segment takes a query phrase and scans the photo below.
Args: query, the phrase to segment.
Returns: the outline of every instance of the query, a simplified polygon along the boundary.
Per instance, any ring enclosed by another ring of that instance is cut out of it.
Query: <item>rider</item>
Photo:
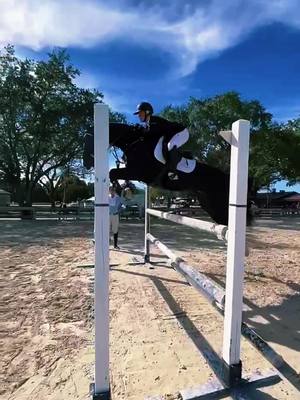
[[[178,175],[176,174],[177,166],[182,158],[182,154],[177,149],[187,142],[189,138],[189,130],[179,123],[169,121],[161,117],[153,115],[154,110],[151,104],[147,102],[142,102],[138,105],[134,115],[137,115],[147,131],[153,135],[157,135],[159,139],[154,152],[156,159],[166,165],[169,179],[174,180],[178,180]]]

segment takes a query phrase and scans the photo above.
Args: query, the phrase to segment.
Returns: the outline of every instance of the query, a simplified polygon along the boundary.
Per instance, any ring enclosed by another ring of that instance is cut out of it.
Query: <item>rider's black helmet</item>
[[[134,115],[138,114],[140,111],[144,111],[146,114],[147,115],[152,115],[154,111],[152,105],[148,102],[141,102],[141,103],[137,105],[137,108],[135,113],[134,111]]]

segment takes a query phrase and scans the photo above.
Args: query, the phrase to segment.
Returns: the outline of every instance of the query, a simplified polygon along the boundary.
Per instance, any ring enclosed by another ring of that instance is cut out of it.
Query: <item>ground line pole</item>
[[[223,348],[223,359],[225,362],[225,380],[229,386],[237,382],[241,377],[242,368],[240,358],[241,327],[242,317],[244,264],[246,225],[248,176],[249,138],[250,122],[245,120],[238,120],[232,124],[232,132],[229,141],[231,145],[230,186],[229,203],[228,238],[227,252],[226,285]]]
[[[95,181],[94,185],[95,193],[95,216],[94,220],[95,240],[95,280],[94,287],[95,291],[94,300],[95,326],[95,379],[93,400],[110,399],[109,370],[109,211],[108,198],[109,176],[109,110],[107,105],[101,104],[94,104],[94,149],[95,171]]]

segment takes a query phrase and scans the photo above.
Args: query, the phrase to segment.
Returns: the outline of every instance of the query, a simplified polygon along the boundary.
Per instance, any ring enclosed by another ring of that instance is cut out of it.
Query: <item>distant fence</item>
[[[0,219],[14,218],[31,219],[46,219],[69,220],[94,220],[94,207],[76,207],[76,206],[64,208],[38,205],[30,207],[10,206],[0,207]],[[284,216],[300,215],[300,209],[292,208],[271,208],[267,209],[263,208],[259,208],[255,210],[255,217],[268,218]],[[199,206],[191,206],[193,207],[172,208],[168,209],[167,207],[152,207],[156,210],[184,216],[197,217],[203,218],[207,215],[203,209]],[[133,206],[128,206],[121,211],[120,216],[121,219],[144,218],[139,207]]]
[[[300,209],[294,208],[259,208],[255,210],[255,216],[260,217],[270,217],[268,218],[279,216],[298,215],[300,215]]]
[[[78,207],[74,206],[70,207],[66,207],[36,206],[29,207],[15,206],[7,206],[5,207],[0,207],[0,219],[9,219],[13,218],[20,219],[46,219],[69,220],[94,220],[94,207]],[[125,208],[120,214],[121,218],[140,218],[141,214],[138,208],[129,206]]]
[[[93,219],[93,209],[88,208],[72,207],[68,207],[64,208],[47,206],[34,206],[30,207],[14,206],[10,206],[6,207],[0,207],[0,219],[7,218],[37,219],[56,219],[60,220],[67,219],[74,219],[76,220],[81,218],[86,219]]]

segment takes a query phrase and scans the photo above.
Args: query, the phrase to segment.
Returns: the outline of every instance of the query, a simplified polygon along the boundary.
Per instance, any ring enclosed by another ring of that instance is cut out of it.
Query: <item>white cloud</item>
[[[110,90],[105,90],[103,91],[104,97],[104,102],[108,104],[110,104],[109,105],[113,111],[116,111],[127,114],[132,115],[135,108],[132,103],[133,103],[127,96],[119,94],[114,91]]]
[[[125,14],[123,18],[121,13],[96,4],[90,1],[85,2],[65,0],[60,1],[54,0],[0,0],[0,13],[1,17],[0,32],[0,39],[2,43],[10,42],[19,45],[27,46],[36,50],[38,50],[46,46],[90,46],[101,40],[108,40],[119,34],[119,26],[122,31],[122,25],[124,21],[130,22],[131,17]]]
[[[193,72],[199,63],[240,42],[251,32],[261,26],[276,22],[280,22],[300,29],[300,13],[299,0],[234,0],[228,1],[216,0],[194,3],[178,0],[156,3],[151,9],[148,2],[130,2],[128,8],[124,0],[117,6],[118,2],[113,2],[114,6],[109,6],[109,2],[90,0],[0,0],[0,45],[11,43],[37,50],[50,46],[69,46],[90,47],[100,43],[106,43],[116,39],[132,41],[144,46],[155,46],[172,54],[175,63],[172,68],[177,74],[184,76]]]
[[[80,75],[75,80],[76,84],[82,88],[89,89],[95,89],[100,88],[100,90],[104,96],[103,102],[108,103],[112,110],[124,113],[132,114],[133,107],[130,107],[129,101],[127,96],[120,94],[120,87],[118,92],[117,88],[112,85],[107,85],[107,81],[109,81],[109,77],[105,77],[97,75],[87,71],[82,71]]]
[[[81,73],[81,74],[75,78],[75,83],[82,88],[87,89],[94,89],[99,87],[101,83],[98,76],[96,76],[96,75],[86,71],[82,72]]]

